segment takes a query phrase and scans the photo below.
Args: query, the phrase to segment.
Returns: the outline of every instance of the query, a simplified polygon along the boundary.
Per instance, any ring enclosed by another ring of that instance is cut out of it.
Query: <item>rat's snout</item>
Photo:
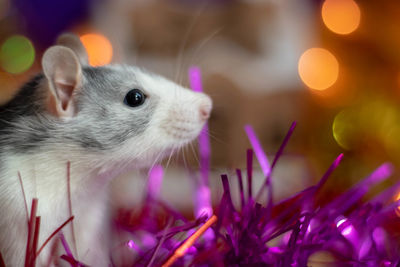
[[[212,108],[212,101],[209,96],[204,95],[201,99],[200,103],[199,104],[199,117],[201,121],[206,121],[210,116],[210,115]]]
[[[165,116],[161,127],[167,135],[173,138],[172,141],[176,143],[183,144],[193,140],[197,137],[207,120],[210,116],[212,108],[212,101],[210,97],[202,93],[193,92],[188,90],[182,90],[179,94],[175,94],[179,97],[171,100],[174,101],[173,105],[168,105],[169,112],[165,113],[165,109],[160,109],[160,115]]]

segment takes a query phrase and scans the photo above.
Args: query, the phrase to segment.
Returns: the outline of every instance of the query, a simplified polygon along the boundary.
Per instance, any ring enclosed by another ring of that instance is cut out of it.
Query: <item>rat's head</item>
[[[46,100],[46,106],[52,120],[55,124],[53,135],[61,142],[80,148],[89,154],[97,156],[99,160],[116,163],[120,162],[136,164],[141,166],[151,164],[165,154],[190,142],[196,138],[209,116],[212,104],[210,98],[204,94],[190,91],[162,77],[146,72],[135,67],[115,65],[94,68],[86,65],[87,56],[83,47],[77,38],[70,36],[61,38],[61,45],[51,47],[45,52],[42,62],[48,92]]]

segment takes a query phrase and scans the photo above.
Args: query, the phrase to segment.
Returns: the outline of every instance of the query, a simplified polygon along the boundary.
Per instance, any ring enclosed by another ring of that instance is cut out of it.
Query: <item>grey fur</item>
[[[131,137],[140,135],[145,131],[151,119],[158,101],[158,97],[150,97],[141,107],[133,108],[124,105],[123,101],[126,93],[133,88],[142,89],[135,78],[135,69],[131,67],[118,67],[109,66],[105,67],[86,67],[82,69],[83,76],[82,89],[77,90],[75,99],[78,112],[74,118],[66,121],[51,115],[44,111],[45,92],[47,80],[43,75],[38,75],[21,88],[20,92],[7,104],[0,108],[0,148],[4,151],[19,153],[31,153],[45,145],[70,145],[80,147],[90,151],[99,152],[115,148]]]

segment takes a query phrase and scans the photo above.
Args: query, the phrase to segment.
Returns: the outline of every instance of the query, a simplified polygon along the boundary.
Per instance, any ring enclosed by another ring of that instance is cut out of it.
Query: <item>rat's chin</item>
[[[184,139],[174,140],[167,145],[166,145],[161,149],[152,152],[147,156],[147,160],[142,162],[141,166],[144,167],[149,167],[153,166],[158,163],[162,162],[164,159],[169,158],[173,156],[180,151],[181,148],[187,145],[192,142],[196,139],[197,135],[195,137]]]

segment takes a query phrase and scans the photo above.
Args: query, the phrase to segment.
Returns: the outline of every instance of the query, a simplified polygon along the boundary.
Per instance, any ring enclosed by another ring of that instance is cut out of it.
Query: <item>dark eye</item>
[[[143,104],[144,102],[146,97],[143,92],[138,89],[131,89],[126,95],[124,101],[125,104],[131,107],[137,107]]]

